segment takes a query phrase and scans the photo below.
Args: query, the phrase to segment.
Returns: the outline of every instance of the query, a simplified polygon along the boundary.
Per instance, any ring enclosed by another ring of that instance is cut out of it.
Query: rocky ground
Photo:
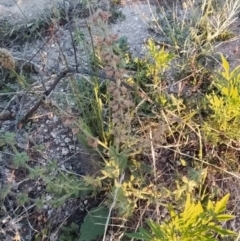
[[[52,8],[58,8],[60,3],[61,4],[64,2],[60,0],[0,0],[0,20],[5,20],[14,24],[16,24],[23,23],[28,24],[30,20],[42,18],[46,11],[51,11]],[[72,2],[76,2],[78,1],[74,1]]]

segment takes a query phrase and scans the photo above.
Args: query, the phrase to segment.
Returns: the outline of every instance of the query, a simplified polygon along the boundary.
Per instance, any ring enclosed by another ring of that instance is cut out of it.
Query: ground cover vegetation
[[[9,201],[14,202],[14,210],[16,217],[11,219],[13,229],[4,231],[13,233],[16,240],[21,240],[21,228],[18,224],[24,216],[24,210],[32,208],[40,210],[48,203],[57,208],[72,199],[91,198],[93,205],[85,211],[85,216],[67,220],[54,232],[50,222],[40,230],[36,226],[32,240],[75,240],[80,241],[103,240],[131,240],[162,241],[213,240],[238,240],[240,235],[228,225],[236,219],[235,211],[240,196],[225,185],[239,187],[240,93],[240,67],[232,69],[226,56],[215,51],[215,45],[236,37],[230,28],[239,20],[240,0],[227,0],[223,1],[207,0],[197,1],[191,0],[178,5],[160,6],[157,13],[149,24],[152,31],[161,35],[163,42],[150,37],[146,43],[146,53],[144,57],[132,57],[125,38],[112,32],[109,23],[111,16],[110,8],[102,9],[95,7],[93,0],[85,3],[90,16],[86,20],[87,31],[83,33],[73,25],[71,36],[75,58],[75,67],[66,62],[66,68],[54,83],[54,89],[65,76],[69,90],[68,100],[74,102],[75,109],[60,105],[55,100],[50,104],[37,93],[30,93],[37,99],[36,108],[32,109],[16,122],[19,128],[30,128],[29,119],[40,105],[54,106],[54,112],[72,132],[76,135],[87,151],[96,157],[93,162],[94,173],[87,175],[80,175],[62,169],[55,160],[48,160],[47,165],[33,164],[33,158],[28,151],[24,151],[17,146],[15,132],[0,132],[0,149],[2,153],[11,153],[10,168],[25,170],[28,180],[38,180],[44,184],[47,193],[51,193],[51,200],[46,200],[45,196],[34,198],[24,191],[16,193],[12,184],[2,183],[0,187],[1,219],[8,223]],[[16,62],[9,51],[2,48],[0,52],[0,64],[18,84],[18,91],[29,91],[30,84],[25,76],[15,70]],[[88,69],[83,69],[77,58],[79,49],[86,49]],[[2,81],[0,99],[8,98],[7,91],[12,92],[11,85]],[[35,149],[39,155],[43,154],[42,145],[35,145]],[[64,12],[65,22],[71,23],[68,14]],[[48,97],[53,89],[49,88],[44,94]],[[118,3],[112,2],[115,8]]]

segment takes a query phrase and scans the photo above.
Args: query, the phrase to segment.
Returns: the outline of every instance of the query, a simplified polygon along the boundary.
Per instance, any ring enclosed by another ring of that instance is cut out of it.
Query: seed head
[[[8,50],[1,48],[0,49],[0,64],[1,64],[3,68],[8,69],[10,70],[15,68],[15,61],[12,55]]]

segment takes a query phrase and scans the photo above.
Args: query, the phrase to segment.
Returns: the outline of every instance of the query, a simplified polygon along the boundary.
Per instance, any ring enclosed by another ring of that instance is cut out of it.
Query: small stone
[[[69,216],[69,212],[67,211],[65,211],[65,216]]]
[[[75,146],[73,145],[69,145],[69,149],[72,150],[76,149],[75,148]]]
[[[49,209],[51,210],[48,210],[47,214],[48,212],[48,216],[49,216],[52,214],[53,210],[54,209]]]
[[[48,132],[48,129],[45,129],[43,130],[45,134],[46,133]]]
[[[58,118],[55,114],[53,117],[53,121],[55,124],[58,120]]]
[[[67,137],[64,139],[65,143],[67,143],[71,142],[71,139]]]
[[[43,124],[41,124],[40,127],[43,128],[46,126]]]
[[[29,142],[24,140],[22,140],[18,142],[17,145],[19,147],[25,150],[28,150],[29,146]]]
[[[56,138],[58,133],[55,131],[53,131],[49,134],[55,139]]]
[[[66,143],[61,143],[60,146],[64,147],[65,145],[66,147]]]
[[[84,205],[87,205],[88,201],[89,200],[84,200]]]
[[[42,189],[41,186],[38,186],[37,189],[39,191]]]
[[[46,201],[48,201],[52,199],[53,198],[49,195],[46,195]]]
[[[62,148],[62,155],[67,155],[69,153],[69,149],[67,148]]]

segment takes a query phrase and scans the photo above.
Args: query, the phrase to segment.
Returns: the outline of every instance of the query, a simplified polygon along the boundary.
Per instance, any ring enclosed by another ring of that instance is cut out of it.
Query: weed
[[[154,26],[153,28],[163,36],[164,41],[173,46],[173,47],[180,55],[188,60],[195,54],[199,55],[203,54],[212,53],[214,48],[214,42],[221,40],[222,41],[232,37],[234,35],[229,30],[233,23],[237,20],[236,16],[240,8],[240,2],[232,0],[222,1],[218,1],[218,5],[214,0],[209,1],[205,0],[198,1],[192,0],[190,1],[185,1],[182,5],[178,2],[173,6],[173,10],[170,11],[164,7],[159,7],[159,19],[153,22]]]
[[[239,91],[240,76],[239,67],[231,71],[229,64],[226,59],[222,55],[222,62],[223,72],[216,76],[213,81],[213,86],[217,89],[210,94],[205,96],[209,103],[209,107],[211,111],[210,116],[205,123],[204,127],[206,136],[208,140],[212,140],[215,143],[220,142],[224,140],[229,138],[235,141],[239,141],[239,129],[238,127],[240,122],[239,101],[240,94]]]
[[[240,134],[238,128],[240,123],[239,100],[239,67],[231,71],[228,61],[222,56],[223,71],[219,73],[211,72],[212,85],[207,87],[207,94],[200,89],[198,96],[193,95],[183,99],[179,93],[175,95],[164,90],[167,69],[171,68],[171,61],[184,58],[181,68],[191,72],[192,79],[197,84],[199,76],[209,72],[206,62],[200,66],[200,59],[207,57],[214,58],[209,51],[213,49],[214,42],[231,37],[229,27],[235,20],[235,15],[239,8],[239,1],[221,1],[220,6],[213,0],[203,1],[193,11],[194,1],[185,2],[180,12],[174,12],[171,16],[161,7],[162,17],[156,24],[174,48],[159,48],[152,38],[146,43],[147,57],[132,59],[129,53],[126,39],[110,32],[108,24],[110,16],[109,12],[98,9],[88,18],[88,35],[76,30],[74,40],[88,52],[89,65],[96,74],[91,77],[69,77],[72,90],[71,101],[77,104],[78,116],[56,105],[66,127],[70,127],[72,131],[91,153],[97,154],[102,159],[96,163],[97,171],[91,175],[81,176],[59,167],[55,160],[48,160],[48,165],[36,165],[32,167],[30,154],[25,151],[21,151],[16,147],[15,133],[0,133],[0,149],[12,151],[11,165],[17,169],[27,170],[27,178],[41,180],[45,186],[45,191],[51,194],[51,200],[47,200],[43,197],[31,198],[23,191],[17,194],[13,192],[13,184],[3,184],[0,196],[2,202],[10,195],[15,197],[19,206],[24,206],[32,202],[39,210],[46,204],[57,208],[70,199],[77,199],[91,196],[97,198],[101,193],[101,205],[89,209],[82,225],[73,224],[62,227],[60,240],[84,240],[88,241],[101,237],[105,240],[110,228],[120,240],[126,230],[131,232],[141,226],[137,233],[128,233],[125,238],[148,240],[216,240],[223,236],[235,236],[234,232],[222,227],[222,223],[231,220],[233,216],[225,213],[229,196],[225,195],[221,200],[214,203],[211,197],[218,198],[220,193],[212,193],[207,184],[209,164],[222,172],[221,167],[211,164],[211,156],[207,151],[207,147],[232,141],[237,146]],[[22,81],[14,70],[15,65],[14,60],[8,51],[0,49],[0,62],[3,67],[11,71]],[[226,153],[226,162],[236,162],[237,153]],[[168,206],[169,219],[162,217],[159,210]],[[50,228],[46,227],[42,231],[42,236],[48,236]],[[94,9],[88,0],[90,13]],[[104,79],[97,78],[103,73]],[[140,213],[139,222],[136,217]],[[25,82],[19,83],[26,87]]]
[[[140,228],[139,233],[133,234],[127,234],[128,237],[138,239],[142,239],[146,241],[159,240],[181,240],[185,241],[192,240],[204,240],[215,241],[217,236],[229,236],[237,234],[227,229],[222,228],[218,223],[235,218],[231,215],[222,213],[226,210],[226,205],[230,194],[228,194],[215,204],[210,200],[205,208],[200,202],[196,203],[191,200],[191,196],[188,194],[184,210],[178,214],[169,204],[169,211],[171,218],[169,221],[159,224],[150,220],[146,221],[150,229],[150,233],[146,228]]]

